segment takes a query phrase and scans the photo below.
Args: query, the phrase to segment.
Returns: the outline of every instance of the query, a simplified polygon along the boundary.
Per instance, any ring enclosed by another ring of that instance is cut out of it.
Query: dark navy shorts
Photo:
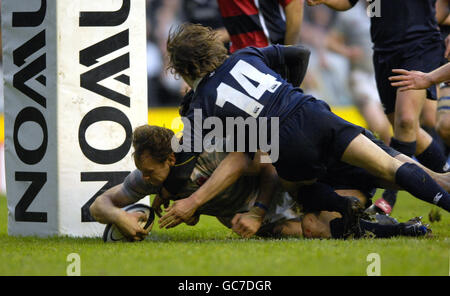
[[[280,177],[288,181],[298,181],[311,180],[325,174],[328,163],[341,159],[343,153],[352,140],[358,135],[364,131],[364,128],[353,124],[339,117],[330,111],[329,106],[323,101],[313,99],[303,104],[295,113],[289,116],[282,122],[280,122],[279,143],[279,159],[274,164]]]
[[[443,41],[438,39],[425,40],[395,51],[389,52],[379,52],[375,51],[373,57],[377,86],[381,101],[387,114],[393,113],[395,109],[396,96],[397,88],[391,86],[388,77],[393,76],[392,69],[398,69],[415,70],[425,72],[429,72],[437,68],[441,65],[443,56],[445,51],[445,47]],[[427,89],[427,99],[437,100],[436,85]]]

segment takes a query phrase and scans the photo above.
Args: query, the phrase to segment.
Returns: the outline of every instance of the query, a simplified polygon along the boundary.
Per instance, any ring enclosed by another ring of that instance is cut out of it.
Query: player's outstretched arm
[[[90,207],[90,211],[93,218],[100,223],[106,224],[111,223],[115,223],[118,219],[118,217],[122,211],[121,208],[136,202],[136,200],[129,197],[124,194],[121,189],[122,183],[109,189],[99,196]]]
[[[333,9],[341,11],[347,10],[351,8],[356,4],[358,0],[307,0],[308,5],[313,6],[317,5],[324,4]]]
[[[95,220],[101,223],[106,224],[111,223],[116,225],[124,235],[135,240],[141,240],[147,235],[149,231],[143,229],[139,224],[140,221],[148,219],[145,214],[136,212],[132,213],[125,212],[122,208],[128,205],[135,203],[136,199],[131,198],[124,193],[122,189],[123,184],[120,184],[111,188],[98,197],[90,207],[90,211]]]
[[[166,211],[166,213],[159,221],[160,228],[171,228],[191,218],[198,208],[213,198],[234,183],[244,173],[251,162],[247,154],[240,152],[230,152],[219,165],[208,180],[195,192],[187,198],[175,201]]]
[[[260,172],[259,176],[260,180],[259,185],[259,192],[254,205],[249,212],[236,214],[231,221],[232,225],[232,230],[244,238],[249,238],[255,234],[259,229],[269,208],[271,202],[276,190],[279,185],[279,179],[275,168],[270,163],[260,164]]]
[[[286,18],[286,29],[284,41],[284,45],[294,45],[300,42],[300,35],[301,27],[303,20],[304,0],[294,0],[289,3],[284,9]]]
[[[450,63],[449,65],[448,63],[444,65],[431,72],[428,74],[432,84],[437,84],[443,82],[449,81],[450,79]]]
[[[450,64],[445,64],[445,65],[429,73],[425,73],[418,71],[410,71],[402,69],[393,69],[392,72],[399,75],[389,77],[392,86],[399,87],[399,91],[403,91],[419,89],[425,89],[433,85],[450,80]]]
[[[421,89],[425,89],[429,87],[433,84],[429,75],[429,73],[425,73],[418,71],[410,71],[402,69],[393,69],[392,72],[400,75],[388,77],[391,82],[391,85],[395,87],[399,87],[399,91],[416,90]]]

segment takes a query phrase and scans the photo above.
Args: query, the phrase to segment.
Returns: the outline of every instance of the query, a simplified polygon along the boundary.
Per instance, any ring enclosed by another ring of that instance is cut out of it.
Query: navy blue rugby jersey
[[[190,128],[185,124],[183,132],[182,149],[176,155],[177,165],[171,169],[169,176],[163,186],[173,194],[177,193],[192,173],[196,157],[206,149],[202,146],[197,148],[196,143],[202,144],[203,138],[212,130],[202,128],[208,117],[216,117],[220,119],[224,128],[222,136],[226,137],[226,118],[230,116],[233,120],[238,117],[256,119],[259,135],[259,122],[262,117],[267,117],[267,144],[272,143],[270,138],[272,129],[270,122],[271,117],[278,117],[280,128],[285,119],[304,103],[309,100],[315,100],[312,96],[303,94],[302,90],[289,83],[279,74],[285,72],[285,63],[282,51],[285,47],[281,45],[275,45],[262,48],[248,47],[235,52],[220,66],[213,72],[202,78],[193,93],[192,89],[184,98],[180,111],[180,115],[189,121]],[[246,142],[244,151],[235,148],[235,151],[247,152],[253,158],[254,147],[248,146],[248,138],[249,134],[246,130]],[[195,121],[195,113],[201,111],[201,122]],[[301,80],[293,79],[299,84]],[[304,58],[310,58],[308,53]]]
[[[437,22],[435,15],[436,14],[435,7],[436,0],[375,0],[380,1],[380,17],[375,16],[371,17],[371,35],[374,46],[374,50],[379,51],[390,51],[409,46],[412,44],[431,38],[440,39],[440,35]]]
[[[230,117],[241,117],[245,119],[251,117],[257,119],[267,116],[269,124],[272,117],[278,117],[280,124],[301,105],[308,100],[314,100],[312,96],[303,94],[301,89],[290,84],[276,71],[284,65],[284,60],[282,52],[283,45],[273,45],[263,48],[249,47],[238,51],[233,54],[220,66],[213,72],[203,78],[198,85],[195,91],[186,116],[190,121],[194,122],[194,109],[201,109],[203,118],[212,117],[217,117],[221,119],[225,128],[225,118]],[[193,123],[190,128],[195,128]]]

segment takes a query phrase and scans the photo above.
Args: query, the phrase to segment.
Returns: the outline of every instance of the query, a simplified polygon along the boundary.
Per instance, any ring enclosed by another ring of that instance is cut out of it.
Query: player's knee
[[[409,114],[407,115],[400,116],[400,117],[395,119],[395,124],[397,129],[404,130],[411,130],[415,129],[417,124],[417,119],[414,117],[416,116],[410,115]]]

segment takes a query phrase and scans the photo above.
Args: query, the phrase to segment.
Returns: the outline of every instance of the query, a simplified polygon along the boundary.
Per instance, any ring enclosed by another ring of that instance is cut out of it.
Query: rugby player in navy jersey
[[[432,82],[435,81],[439,81],[439,79],[434,79],[436,75],[433,73],[429,75],[434,78],[429,80],[430,84],[438,86],[438,94],[437,111],[434,117],[435,123],[434,128],[442,140],[445,145],[445,150],[447,157],[450,151],[450,84],[447,80],[440,82]],[[441,61],[442,65],[447,64],[450,57],[450,26],[449,5],[449,1],[445,0],[436,0],[436,17],[439,24],[440,33],[442,38],[445,42],[446,49]],[[412,88],[406,88],[400,87],[399,91],[405,91]],[[426,89],[430,86],[428,86],[421,89]],[[393,86],[397,86],[396,84],[392,84]],[[418,73],[423,73],[419,71]],[[432,130],[431,133],[435,131]]]
[[[392,157],[366,136],[363,128],[352,124],[333,114],[326,103],[306,94],[281,77],[280,72],[288,72],[297,75],[299,56],[304,54],[304,47],[274,45],[260,49],[250,47],[239,51],[228,57],[227,52],[212,30],[199,25],[184,24],[170,33],[167,45],[170,67],[191,86],[193,92],[186,118],[193,120],[196,110],[202,112],[203,119],[214,117],[220,118],[224,123],[226,118],[279,118],[280,128],[277,132],[279,147],[279,156],[274,165],[285,189],[291,193],[296,191],[303,184],[312,183],[325,174],[330,163],[342,162],[364,169],[374,176],[397,185],[419,199],[436,204],[446,210],[450,211],[450,197],[447,184],[438,185],[425,171],[415,164],[402,162]],[[160,220],[163,227],[172,227],[190,218],[198,207],[212,198],[233,183],[242,173],[241,165],[250,151],[238,152],[229,153],[205,184],[188,198],[175,202]],[[357,213],[356,205],[345,199],[331,195],[319,194],[307,197],[326,209],[348,214]],[[204,131],[191,124],[192,130],[184,130],[184,136],[193,137],[203,138]],[[356,214],[348,221],[355,221]],[[258,134],[266,131],[258,130]]]
[[[378,91],[386,113],[394,129],[394,136],[391,140],[391,146],[406,155],[415,157],[423,164],[434,171],[443,172],[446,168],[446,157],[439,145],[427,132],[420,127],[419,119],[426,97],[436,100],[436,89],[435,84],[426,90],[410,90],[403,92],[398,92],[396,87],[391,86],[388,77],[392,75],[392,69],[398,68],[428,72],[438,67],[444,54],[444,44],[441,38],[437,23],[435,6],[436,0],[370,0],[368,11],[372,10],[371,23],[371,37],[374,44],[374,51],[373,60]],[[333,9],[342,11],[352,8],[359,0],[307,0],[309,5],[324,4]],[[396,191],[385,191],[383,194],[385,210],[389,213],[396,200]]]
[[[450,69],[448,62],[450,55],[450,19],[449,0],[437,0],[436,5],[436,14],[440,29],[442,39],[445,40],[446,50],[441,62],[444,66],[431,72],[427,73],[419,71],[410,71],[403,69],[392,69],[395,76],[389,77],[392,86],[398,87],[399,91],[426,89],[433,85],[439,85],[438,92],[437,114],[436,121],[436,129],[439,135],[445,143],[447,150],[447,155],[450,150]]]

